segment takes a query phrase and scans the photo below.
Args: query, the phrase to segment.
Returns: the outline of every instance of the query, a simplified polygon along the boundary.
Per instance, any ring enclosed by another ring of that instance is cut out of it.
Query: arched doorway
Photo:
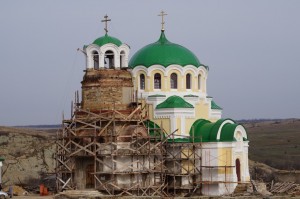
[[[241,175],[240,164],[240,160],[238,159],[237,158],[235,162],[236,168],[236,173],[238,182],[242,181],[241,180]]]

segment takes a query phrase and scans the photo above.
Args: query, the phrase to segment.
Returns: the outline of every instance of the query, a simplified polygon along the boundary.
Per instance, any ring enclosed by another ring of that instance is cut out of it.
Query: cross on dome
[[[165,21],[164,20],[164,16],[168,15],[162,10],[158,16],[161,16],[162,18],[162,23],[161,21],[162,27],[162,29],[160,30],[164,31],[164,27]]]
[[[102,20],[101,21],[101,22],[105,22],[105,28],[104,28],[106,35],[108,31],[107,25],[108,23],[107,22],[112,20],[110,19],[108,19],[108,15],[107,14],[103,17],[106,19]]]

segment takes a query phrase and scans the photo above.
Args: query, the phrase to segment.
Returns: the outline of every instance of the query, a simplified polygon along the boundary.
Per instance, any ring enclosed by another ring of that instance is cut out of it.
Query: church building
[[[109,20],[105,15],[106,31],[105,35],[96,39],[93,43],[84,46],[83,51],[86,56],[86,73],[82,82],[82,100],[77,111],[73,120],[81,118],[77,127],[71,126],[69,122],[66,129],[75,128],[71,133],[76,132],[76,136],[86,136],[73,145],[79,149],[70,155],[81,154],[91,154],[90,159],[76,159],[75,169],[70,178],[75,183],[77,188],[87,188],[88,180],[95,189],[97,183],[106,192],[113,195],[108,184],[114,179],[113,187],[120,194],[138,195],[134,188],[147,181],[142,193],[147,193],[155,195],[159,192],[176,196],[175,189],[181,189],[183,193],[209,195],[218,195],[231,194],[239,183],[249,183],[250,179],[248,161],[248,139],[246,130],[243,126],[228,118],[222,118],[222,109],[213,98],[208,95],[207,86],[209,67],[201,63],[195,54],[183,46],[172,42],[168,39],[164,26],[164,19],[165,13],[161,11],[162,25],[157,41],[144,46],[129,59],[130,47],[116,38],[108,35],[107,24]],[[140,148],[149,144],[149,150],[159,145],[150,137],[155,133],[155,129],[159,129],[163,133],[158,140],[165,151],[165,155],[156,153],[141,157],[143,152],[135,153],[139,155],[125,157],[125,151],[122,156],[116,156],[114,160],[109,154],[121,154],[116,151],[126,148],[128,155],[134,142],[126,139],[133,139],[132,132],[140,132],[134,135],[149,139]],[[102,123],[95,120],[90,126],[96,130],[84,130],[80,126],[86,127],[93,116],[102,114],[111,110],[127,119],[130,125],[113,120]],[[133,119],[129,120],[138,110],[140,114],[140,121],[136,125],[132,123]],[[148,157],[147,164],[143,163],[143,169],[136,165]],[[114,130],[100,130],[104,127],[107,128],[114,123]],[[63,186],[67,187],[67,177],[64,181],[62,174],[59,179],[64,182]],[[116,147],[110,152],[98,152],[108,150],[112,146]],[[106,137],[99,138],[91,136],[104,136],[103,132],[107,132]],[[159,167],[160,171],[160,179],[156,181]],[[79,182],[83,177],[86,181],[85,185]],[[115,139],[112,133],[119,130]],[[90,173],[80,173],[82,168]],[[160,159],[160,166],[155,162]],[[128,138],[117,138],[122,135]],[[87,176],[95,177],[94,181]],[[118,168],[125,172],[121,174]],[[87,122],[82,122],[84,117]],[[93,154],[97,159],[92,159]],[[90,143],[94,143],[94,149]],[[141,174],[141,178],[135,177]]]

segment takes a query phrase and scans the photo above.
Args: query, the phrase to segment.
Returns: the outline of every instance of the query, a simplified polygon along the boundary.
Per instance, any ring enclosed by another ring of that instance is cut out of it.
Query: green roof
[[[189,133],[192,139],[194,136],[194,141],[197,142],[209,142],[210,140],[210,134],[205,132],[209,131],[209,130],[213,124],[209,121],[204,119],[199,119],[195,121],[190,129],[190,131]]]
[[[192,52],[186,48],[180,45],[168,41],[163,30],[158,41],[148,45],[144,47],[134,54],[129,63],[129,67],[133,68],[139,65],[146,66],[144,67],[149,67],[155,64],[158,64],[167,67],[172,64],[177,64],[181,66],[194,65],[195,67],[204,66]]]
[[[211,103],[211,109],[221,110],[223,109],[219,106],[212,100]]]
[[[175,139],[169,138],[167,141],[167,142],[172,143],[172,142],[177,143],[189,143],[190,141],[190,139],[188,138],[173,138]]]
[[[237,124],[232,124],[228,123],[224,125],[221,131],[220,141],[236,141],[236,139],[234,137],[234,132],[236,128],[239,125]]]
[[[6,160],[2,157],[0,157],[0,161],[3,161]]]
[[[157,105],[156,109],[173,108],[194,108],[193,105],[187,102],[182,98],[178,96],[174,96],[176,95],[168,97],[165,101]]]
[[[191,140],[194,136],[194,142],[229,142],[236,141],[235,137],[234,139],[234,134],[235,130],[239,125],[240,124],[236,124],[233,120],[229,119],[221,119],[214,123],[211,123],[210,121],[203,119],[197,119],[193,124],[191,128],[189,133],[191,137]],[[224,122],[229,120],[233,122],[234,123],[225,123],[221,130],[220,139],[217,139],[217,135],[220,128],[223,123]],[[245,141],[248,139],[244,137],[243,136],[243,140]]]
[[[108,36],[108,34],[105,34],[105,36],[100,37],[96,39],[93,43],[94,44],[99,45],[97,46],[102,46],[109,43],[112,43],[118,46],[119,46],[123,43],[120,40],[114,37]]]
[[[143,122],[146,127],[146,129],[147,127],[149,131],[149,135],[155,137],[157,137],[161,135],[162,132],[162,136],[164,139],[165,135],[159,125],[158,125],[154,122],[150,120],[147,120]]]

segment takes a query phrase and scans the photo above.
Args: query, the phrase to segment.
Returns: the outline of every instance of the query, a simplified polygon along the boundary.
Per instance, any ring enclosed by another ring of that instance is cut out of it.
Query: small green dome
[[[97,46],[102,46],[109,43],[112,43],[118,46],[119,46],[123,43],[120,40],[114,37],[108,36],[108,34],[105,34],[105,36],[100,37],[96,39],[93,43],[94,44],[99,45]]]
[[[175,108],[194,108],[193,105],[185,101],[185,100],[178,96],[174,95],[175,96],[171,96],[165,100],[165,101],[161,103],[156,106],[156,109]]]
[[[194,65],[195,67],[204,66],[204,65],[200,63],[198,59],[191,51],[184,47],[180,45],[168,41],[163,31],[162,30],[159,40],[156,42],[148,45],[144,47],[134,54],[129,63],[129,67],[133,68],[139,65],[146,66],[144,67],[149,67],[155,64],[158,64],[166,67],[172,64],[177,64],[183,66],[190,65]]]

